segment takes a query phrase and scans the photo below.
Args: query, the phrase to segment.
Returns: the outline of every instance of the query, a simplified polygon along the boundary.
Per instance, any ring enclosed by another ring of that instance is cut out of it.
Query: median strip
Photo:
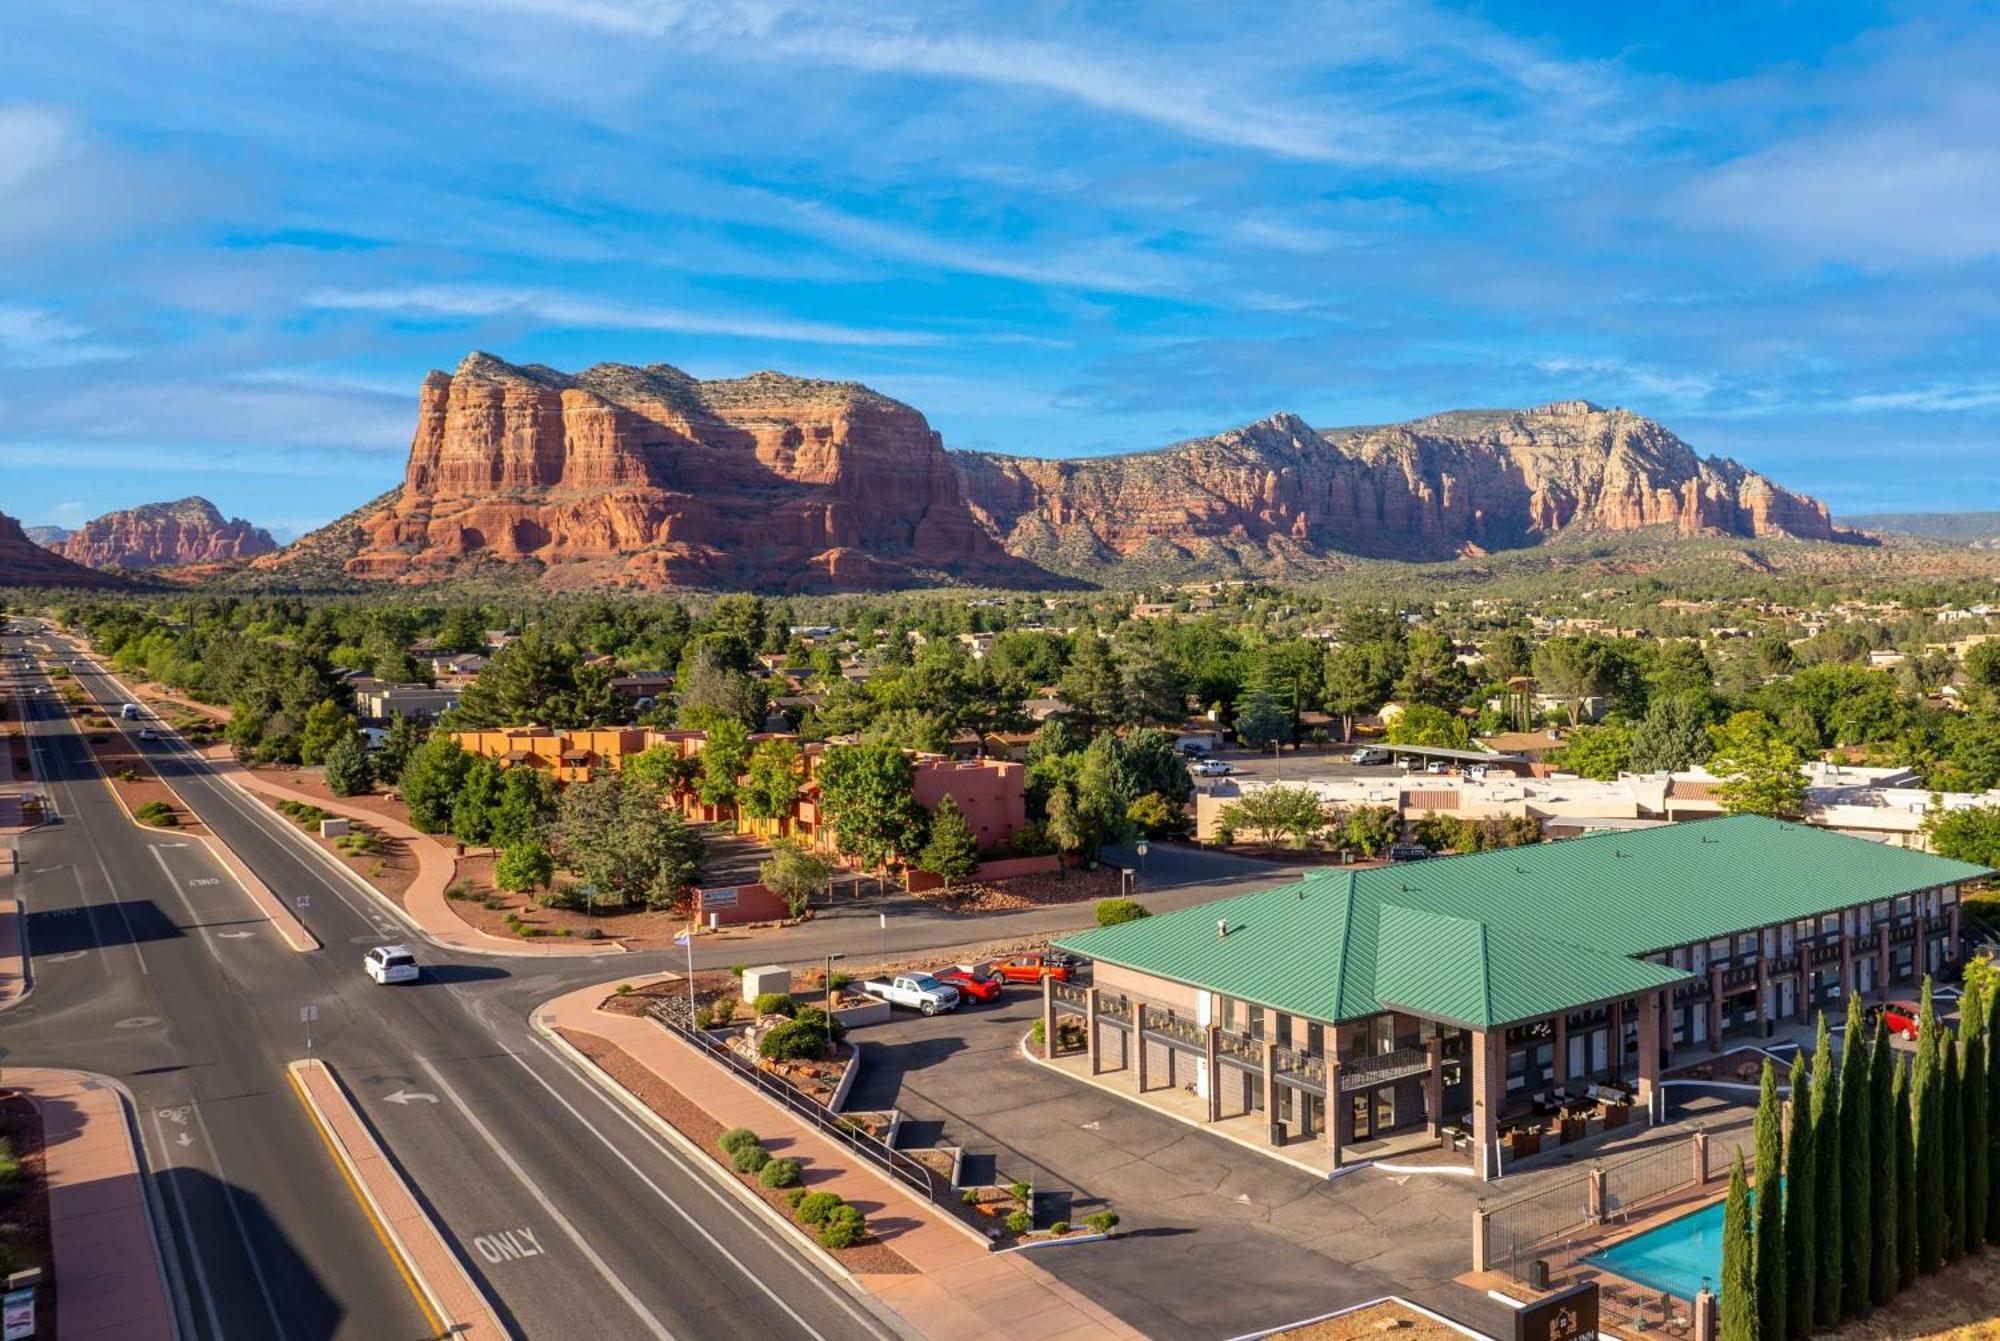
[[[324,1062],[313,1060],[288,1063],[289,1080],[427,1318],[439,1335],[451,1335],[459,1341],[506,1338],[507,1330],[435,1224],[424,1211],[406,1181],[386,1155],[333,1071]]]

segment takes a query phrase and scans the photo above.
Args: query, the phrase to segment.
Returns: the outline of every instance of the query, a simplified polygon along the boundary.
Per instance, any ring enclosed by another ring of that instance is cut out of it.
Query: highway
[[[118,1079],[133,1095],[185,1334],[212,1338],[417,1338],[432,1332],[284,1077],[284,1065],[308,1050],[302,1007],[317,1007],[310,1046],[339,1070],[362,1111],[511,1329],[522,1337],[783,1338],[852,1341],[900,1334],[867,1303],[820,1272],[785,1235],[762,1222],[540,1040],[526,1018],[536,1004],[570,987],[662,967],[661,957],[609,954],[576,961],[452,954],[404,933],[387,909],[315,848],[171,738],[145,748],[188,805],[280,896],[294,901],[324,949],[293,952],[206,849],[182,836],[135,826],[123,814],[50,681],[12,660],[34,762],[58,819],[22,837],[18,889],[27,906],[33,991],[0,1019],[7,1062],[91,1069]],[[426,969],[420,984],[378,988],[360,970],[366,946],[411,939]],[[78,683],[115,719],[127,691],[92,664],[75,666]],[[82,655],[66,638],[38,633],[64,659]],[[15,634],[0,643],[18,653],[32,641]]]

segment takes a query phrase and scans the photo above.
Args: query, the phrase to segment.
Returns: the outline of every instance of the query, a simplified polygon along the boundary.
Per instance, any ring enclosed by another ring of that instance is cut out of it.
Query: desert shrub
[[[22,1172],[19,1160],[13,1149],[11,1141],[5,1137],[0,1137],[0,1186],[10,1186],[19,1181]]]
[[[843,1041],[847,1033],[847,1028],[838,1018],[832,1017],[821,1007],[808,1005],[800,1008],[794,1018],[796,1023],[812,1028],[824,1037],[829,1036],[836,1043]]]
[[[1051,1233],[1058,1236],[1066,1234],[1070,1231],[1071,1227],[1070,1223],[1066,1220],[1059,1220],[1052,1223],[1049,1228]]]
[[[1119,1222],[1119,1216],[1115,1213],[1108,1211],[1101,1211],[1085,1217],[1085,1224],[1093,1230],[1099,1233],[1109,1233]]]
[[[759,1054],[767,1060],[778,1061],[794,1061],[817,1060],[824,1057],[826,1049],[825,1036],[821,1031],[794,1020],[771,1028],[759,1043]]]
[[[614,990],[614,995],[622,996],[628,994],[633,990],[631,984],[627,983],[620,983]]]
[[[135,810],[135,818],[147,825],[164,828],[177,827],[178,817],[172,806],[165,802],[156,800],[145,803]]]
[[[758,1016],[772,1015],[793,1016],[796,1012],[796,1005],[788,993],[773,993],[762,993],[755,998],[753,1005]]]
[[[1095,916],[1098,927],[1108,927],[1149,917],[1149,911],[1136,900],[1128,898],[1109,898],[1098,901],[1095,907]]]
[[[761,1186],[774,1189],[791,1187],[800,1183],[801,1173],[799,1162],[789,1158],[770,1158],[763,1166],[757,1178]]]
[[[1032,1217],[1027,1211],[1018,1211],[1009,1215],[1006,1219],[1005,1224],[1010,1233],[1018,1234],[1025,1234],[1034,1227]]]
[[[732,1154],[739,1148],[750,1145],[760,1144],[758,1136],[748,1128],[736,1127],[725,1131],[718,1139],[717,1144],[724,1152]]]
[[[962,1203],[968,1206],[976,1206],[978,1202],[978,1193],[976,1189],[969,1188],[964,1190],[961,1197]]]
[[[730,1023],[734,1017],[737,1001],[730,997],[722,997],[712,1003],[710,1008],[712,1020],[718,1025]]]
[[[866,1222],[863,1213],[852,1205],[844,1203],[831,1212],[817,1234],[816,1239],[824,1248],[837,1249],[854,1247],[864,1239],[866,1234]]]
[[[474,894],[470,886],[464,882],[454,882],[445,889],[445,895],[448,900],[461,901],[472,899]]]
[[[728,968],[729,973],[733,976],[740,979],[747,970],[748,965],[739,963],[730,965]]]
[[[835,1210],[846,1204],[838,1194],[823,1191],[811,1193],[801,1199],[795,1210],[797,1219],[803,1224],[815,1228],[821,1227]]]
[[[1038,1019],[1033,1022],[1030,1035],[1033,1044],[1039,1047],[1046,1046],[1046,1028],[1044,1020]]]
[[[785,1194],[786,1203],[796,1214],[805,1198],[810,1194],[806,1188],[800,1186],[789,1189]]]
[[[760,1144],[752,1144],[739,1147],[731,1155],[731,1167],[740,1173],[760,1173],[771,1161],[770,1153]]]
[[[1008,1186],[1008,1193],[1015,1199],[1024,1203],[1028,1202],[1032,1194],[1032,1187],[1025,1182],[1015,1181]]]

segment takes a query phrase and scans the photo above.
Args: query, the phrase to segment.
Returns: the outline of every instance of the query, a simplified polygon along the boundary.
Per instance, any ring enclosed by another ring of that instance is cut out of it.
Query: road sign
[[[305,1005],[300,1008],[300,1022],[309,1024],[315,1022],[318,1017],[318,1009],[316,1005]]]
[[[310,905],[310,895],[300,895],[295,898],[295,907],[302,910],[307,909]]]
[[[1515,1341],[1595,1341],[1599,1334],[1599,1284],[1590,1282],[1542,1299],[1515,1313]]]
[[[25,1289],[8,1291],[4,1297],[4,1304],[0,1306],[0,1317],[4,1317],[4,1341],[26,1341],[35,1335],[35,1289],[30,1287]]]

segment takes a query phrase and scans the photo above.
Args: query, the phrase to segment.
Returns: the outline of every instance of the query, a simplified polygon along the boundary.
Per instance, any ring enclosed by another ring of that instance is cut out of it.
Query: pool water
[[[1719,1297],[1725,1203],[1719,1201],[1704,1209],[1668,1222],[1585,1258],[1585,1262],[1637,1283],[1692,1302],[1706,1278]]]

